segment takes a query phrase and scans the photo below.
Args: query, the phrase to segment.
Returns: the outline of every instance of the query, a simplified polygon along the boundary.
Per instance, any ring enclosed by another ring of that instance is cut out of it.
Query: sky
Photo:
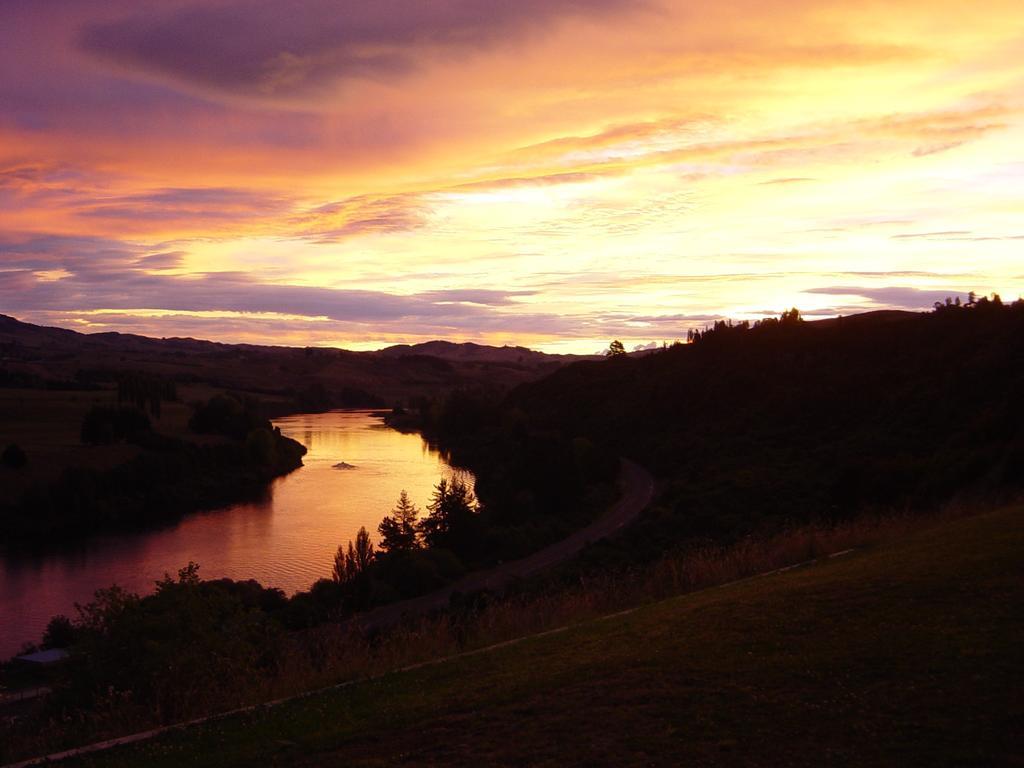
[[[948,295],[998,292],[1007,300],[1024,293],[1024,3],[1013,1],[889,0],[516,0],[0,0],[0,312],[31,322],[72,328],[247,342],[365,349],[438,338],[592,354],[619,337],[629,348],[672,341],[719,318],[757,319],[796,305],[808,319],[886,308],[923,309]]]

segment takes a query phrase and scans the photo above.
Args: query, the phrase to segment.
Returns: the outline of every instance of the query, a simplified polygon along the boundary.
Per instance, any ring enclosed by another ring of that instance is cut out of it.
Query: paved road
[[[447,607],[454,592],[466,594],[486,590],[497,590],[518,579],[529,576],[569,559],[588,544],[611,535],[635,519],[650,504],[654,489],[654,479],[643,467],[624,458],[621,462],[618,482],[621,493],[620,498],[600,519],[564,539],[522,559],[502,564],[488,570],[469,574],[455,584],[419,597],[383,606],[359,615],[352,621],[365,629],[379,629],[396,623],[404,617],[426,613]]]

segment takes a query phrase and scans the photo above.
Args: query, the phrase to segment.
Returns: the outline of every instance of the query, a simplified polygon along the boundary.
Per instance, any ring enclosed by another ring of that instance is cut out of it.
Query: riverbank
[[[194,560],[200,564],[203,579],[257,580],[291,595],[330,575],[334,552],[363,526],[373,531],[404,488],[421,508],[428,501],[435,482],[451,470],[441,454],[425,446],[421,438],[383,428],[377,411],[337,411],[282,417],[275,422],[284,435],[300,440],[307,449],[301,469],[273,480],[259,497],[206,512],[187,514],[168,522],[132,532],[106,533],[37,552],[0,555],[0,614],[11,619],[0,623],[0,657],[16,653],[24,641],[38,642],[49,619],[58,613],[75,616],[74,604],[92,601],[95,590],[116,584],[139,595],[151,594],[155,581]],[[343,460],[356,468],[342,471],[332,467]]]
[[[308,674],[292,668],[297,663],[324,664],[319,639],[346,630],[334,621],[317,620],[309,629],[302,629],[307,604],[335,591],[330,581],[314,584],[310,591],[287,600],[280,591],[262,587],[254,581],[198,580],[198,570],[184,569],[178,579],[159,582],[156,594],[140,598],[116,591],[102,592],[68,631],[76,653],[67,670],[55,670],[56,700],[42,711],[61,711],[70,704],[67,696],[95,689],[128,691],[137,705],[159,704],[158,711],[187,713],[194,706],[216,708],[223,706],[217,690],[231,697],[254,683],[295,685]],[[391,605],[352,620],[362,631],[379,631],[397,622],[412,620],[448,607],[454,593],[489,592],[492,597],[509,584],[555,566],[578,553],[586,544],[616,531],[634,519],[651,499],[654,481],[641,467],[624,461],[620,475],[621,494],[600,519],[566,539],[525,558],[475,572],[451,586],[413,601]],[[213,686],[197,698],[181,699],[173,692],[193,689],[187,681],[197,675]],[[149,717],[148,709],[127,708],[121,717]],[[225,659],[232,659],[242,666],[222,668]],[[327,458],[318,455],[317,462],[333,470]],[[222,627],[239,625],[238,629],[225,635]],[[210,669],[211,658],[223,660]],[[283,664],[290,671],[271,671]],[[346,605],[337,603],[334,610],[343,611]],[[374,414],[358,414],[370,420]],[[380,434],[370,426],[367,432]]]
[[[111,390],[85,392],[0,391],[0,405],[5,425],[5,438],[20,446],[28,458],[25,466],[0,468],[7,494],[0,504],[0,539],[4,552],[38,552],[102,533],[139,530],[178,519],[183,515],[257,497],[273,479],[301,467],[305,447],[284,435],[256,412],[256,402],[214,393],[209,400],[233,403],[239,425],[194,428],[195,408],[179,400],[164,403],[148,412],[121,404],[119,394]],[[129,435],[110,434],[110,425],[101,423],[96,437],[86,436],[85,425],[89,418],[110,419],[130,413],[140,426]]]

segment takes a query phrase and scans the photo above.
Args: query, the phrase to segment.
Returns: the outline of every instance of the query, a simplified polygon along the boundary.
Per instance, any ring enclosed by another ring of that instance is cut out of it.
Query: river
[[[404,489],[421,509],[428,503],[434,484],[452,468],[416,434],[403,434],[389,428],[370,411],[335,411],[284,417],[274,421],[283,433],[308,447],[303,467],[273,482],[264,500],[186,516],[172,525],[153,531],[96,537],[69,550],[38,556],[0,556],[0,660],[17,652],[26,641],[38,642],[49,619],[59,613],[74,617],[74,604],[88,601],[96,589],[116,584],[141,594],[152,591],[155,580],[186,565],[190,560],[199,563],[202,578],[256,579],[266,586],[278,587],[291,594],[330,574],[333,556],[338,545],[353,538],[361,525],[376,537],[376,527]],[[340,462],[352,468],[336,468]]]

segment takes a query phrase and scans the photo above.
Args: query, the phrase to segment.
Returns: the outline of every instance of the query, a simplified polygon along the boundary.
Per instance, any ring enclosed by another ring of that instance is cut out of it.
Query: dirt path
[[[652,499],[654,488],[654,479],[643,467],[624,458],[621,462],[618,483],[622,495],[600,519],[564,539],[522,559],[505,563],[488,570],[470,574],[454,584],[422,596],[383,606],[361,614],[354,620],[363,629],[380,629],[396,623],[404,617],[426,613],[447,607],[454,592],[466,594],[486,590],[498,590],[518,579],[532,575],[567,560],[580,551],[588,544],[611,535],[636,518]]]

